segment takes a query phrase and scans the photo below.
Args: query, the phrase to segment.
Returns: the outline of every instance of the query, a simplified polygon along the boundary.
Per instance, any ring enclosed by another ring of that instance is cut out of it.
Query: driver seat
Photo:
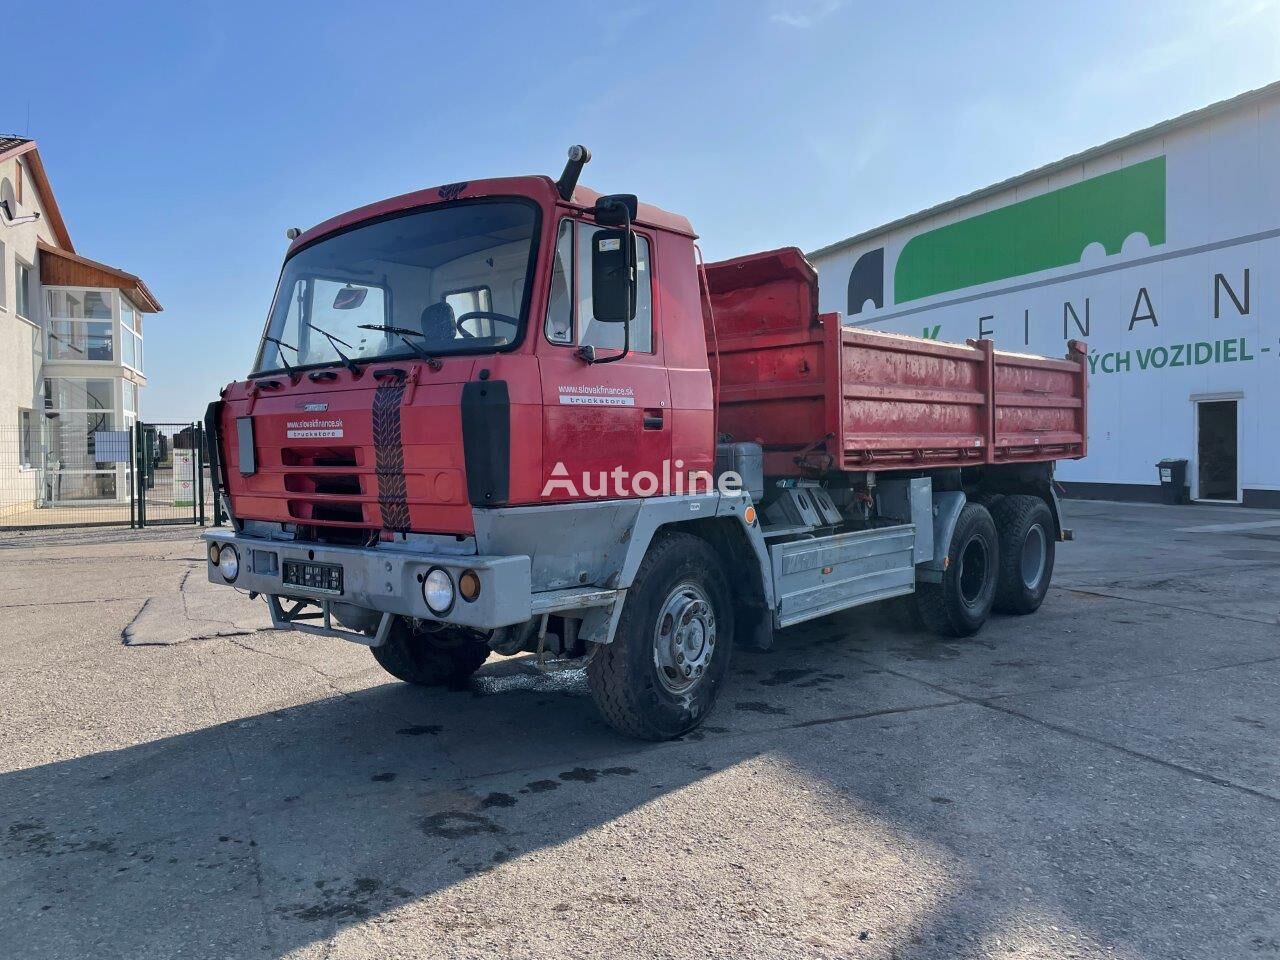
[[[421,312],[420,325],[427,343],[449,341],[455,339],[457,332],[455,314],[450,304],[443,300],[429,305]]]

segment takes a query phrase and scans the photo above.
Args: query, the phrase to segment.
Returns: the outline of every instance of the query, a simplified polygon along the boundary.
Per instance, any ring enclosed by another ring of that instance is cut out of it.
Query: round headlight
[[[454,600],[454,585],[452,579],[446,570],[438,567],[432,569],[424,579],[422,589],[424,600],[431,611],[438,614],[445,614],[452,607]]]
[[[238,575],[238,554],[233,546],[228,544],[222,546],[219,552],[218,567],[223,577],[229,582],[233,582]]]
[[[211,542],[208,547],[208,556],[209,562],[216,566],[219,564],[219,556],[220,546],[215,542]]]

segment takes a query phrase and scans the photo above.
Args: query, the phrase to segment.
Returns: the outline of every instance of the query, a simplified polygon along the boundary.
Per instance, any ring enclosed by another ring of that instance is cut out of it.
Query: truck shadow
[[[433,923],[452,928],[464,921],[459,905],[481,894],[469,890],[507,862],[557,849],[676,793],[707,799],[708,780],[760,761],[800,773],[822,797],[823,815],[873,824],[878,838],[946,876],[917,901],[864,874],[865,852],[854,847],[814,870],[830,871],[830,908],[853,917],[870,901],[890,902],[895,928],[867,919],[866,937],[916,945],[923,954],[956,955],[1019,923],[1054,923],[1113,946],[1138,939],[1141,920],[1114,903],[1100,926],[1092,905],[1100,883],[1148,878],[1141,841],[1120,851],[1072,832],[1078,818],[1099,838],[1130,817],[1149,816],[1173,834],[1158,845],[1166,852],[1192,840],[1197,828],[1172,790],[1148,811],[1140,800],[1121,813],[1110,792],[1134,787],[1118,781],[1093,790],[1069,783],[1070,772],[1023,728],[924,687],[913,687],[868,664],[929,643],[889,625],[867,632],[845,617],[793,632],[773,655],[737,653],[734,675],[715,716],[683,742],[643,744],[621,739],[599,721],[579,675],[540,676],[519,660],[489,663],[466,692],[424,691],[393,683],[259,714],[154,741],[0,775],[0,882],[4,938],[24,956],[285,956],[351,925],[433,897]],[[577,895],[568,881],[525,915],[535,923]],[[1178,899],[1195,900],[1188,885],[1221,888],[1223,878],[1210,869],[1200,881],[1174,871]],[[619,890],[650,867],[618,854]],[[758,875],[766,891],[774,868],[764,859],[740,866]],[[1044,832],[1054,816],[1072,821],[1057,843]],[[464,923],[501,925],[480,909]],[[839,717],[866,717],[852,726]]]

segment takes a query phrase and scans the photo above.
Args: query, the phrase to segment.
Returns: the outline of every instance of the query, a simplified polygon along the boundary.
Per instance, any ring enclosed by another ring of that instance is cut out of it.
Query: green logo
[[[1151,247],[1165,243],[1166,164],[1163,155],[911,237],[898,256],[894,277],[894,302],[899,304],[942,293],[1077,263],[1087,245],[1100,243],[1108,256],[1119,253],[1126,238],[1136,233],[1143,234]]]

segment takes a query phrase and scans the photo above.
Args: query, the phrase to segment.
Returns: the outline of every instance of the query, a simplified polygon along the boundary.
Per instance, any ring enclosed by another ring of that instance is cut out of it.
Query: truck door
[[[661,493],[663,477],[671,474],[670,388],[663,357],[659,323],[655,323],[651,238],[637,230],[637,286],[636,315],[631,324],[630,351],[624,359],[609,363],[587,363],[577,354],[580,345],[593,345],[601,357],[615,354],[623,343],[623,324],[597,321],[592,314],[591,243],[598,227],[564,218],[559,225],[547,313],[538,348],[543,392],[543,500],[608,499]]]

